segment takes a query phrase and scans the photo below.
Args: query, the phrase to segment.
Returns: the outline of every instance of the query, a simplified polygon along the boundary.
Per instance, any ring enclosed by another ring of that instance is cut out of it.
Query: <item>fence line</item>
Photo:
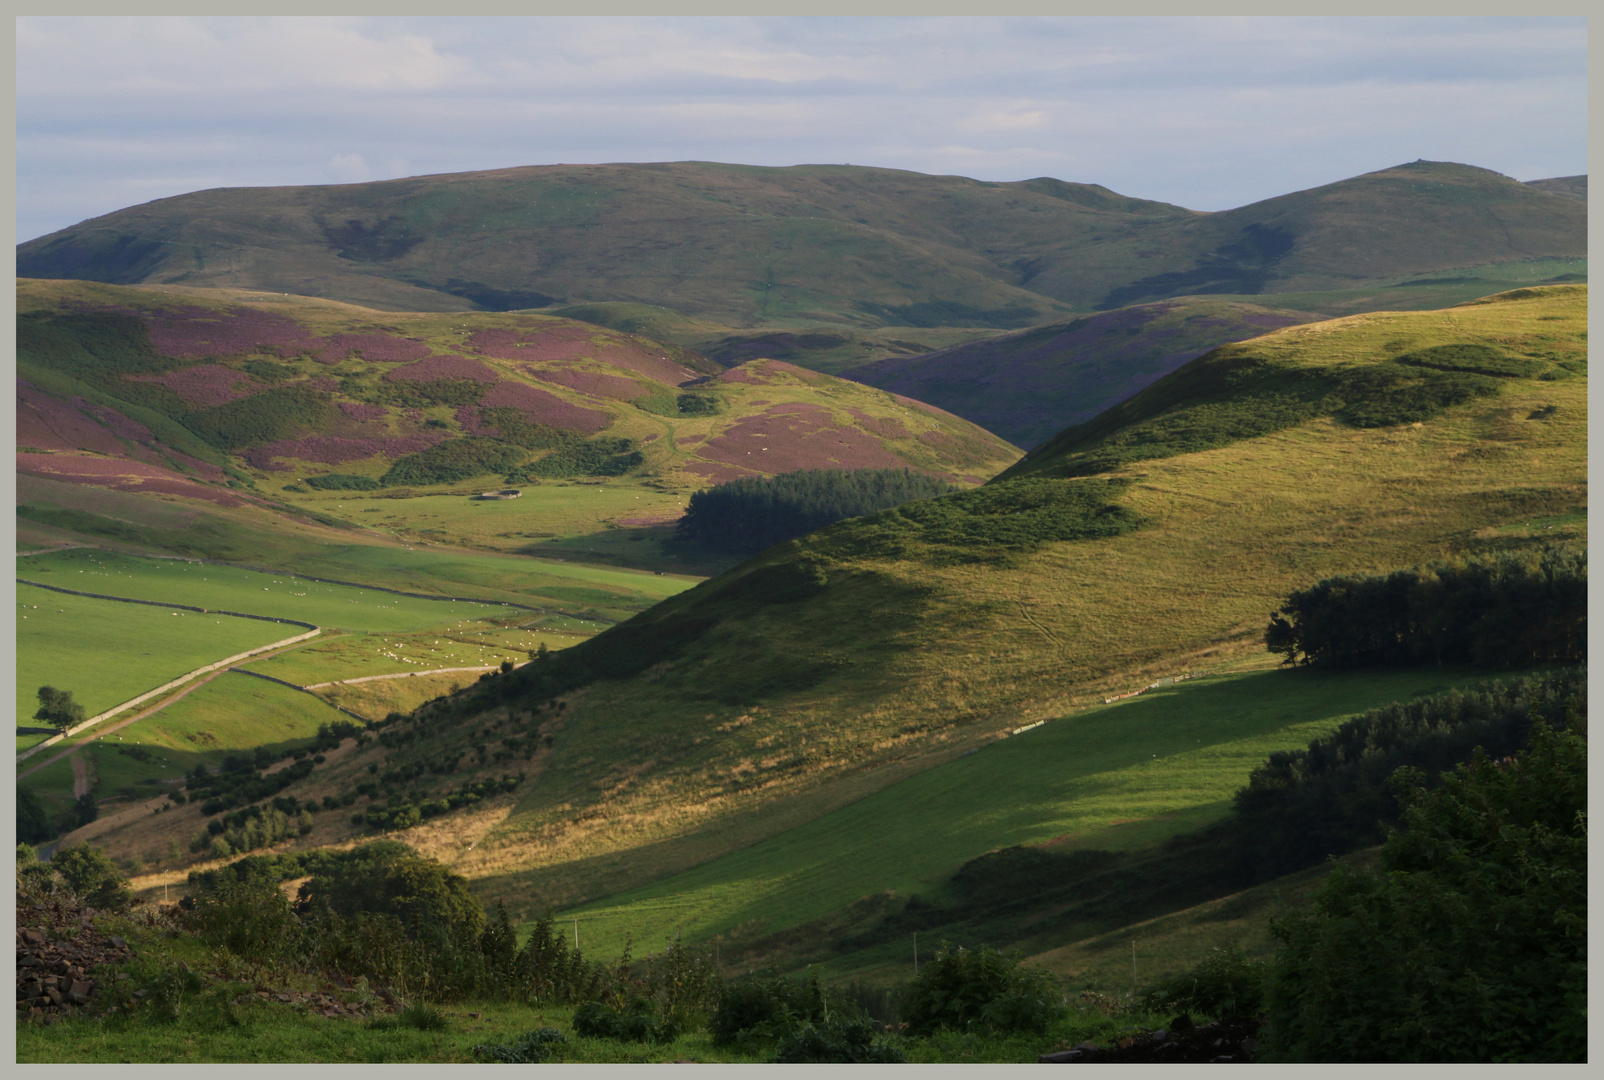
[[[44,741],[18,755],[16,759],[19,763],[34,754],[69,737],[74,736],[96,724],[182,685],[201,675],[227,667],[258,654],[305,641],[322,633],[315,625],[309,632],[256,648],[196,669],[139,696],[124,702]],[[270,620],[281,622],[295,622],[291,620]],[[310,625],[302,622],[295,625]]]
[[[15,582],[62,593],[128,603],[236,617],[307,627],[315,630],[320,629],[314,624],[300,620],[217,609],[212,609],[191,605],[133,598],[69,589],[64,587],[42,583],[18,577]]]
[[[1105,698],[1105,704],[1109,704],[1139,695],[1149,690],[1170,685],[1177,682],[1197,677],[1196,673],[1184,673],[1184,674],[1172,677],[1166,677],[1139,689],[1110,697]]]

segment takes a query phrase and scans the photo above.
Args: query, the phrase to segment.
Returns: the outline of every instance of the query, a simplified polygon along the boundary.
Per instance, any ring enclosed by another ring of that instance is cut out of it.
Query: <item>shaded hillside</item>
[[[981,488],[849,521],[775,548],[584,643],[420,714],[428,730],[540,727],[555,738],[547,766],[506,817],[456,864],[489,892],[540,904],[607,895],[757,841],[1028,723],[1172,675],[1261,650],[1265,621],[1287,593],[1334,574],[1381,570],[1461,553],[1585,538],[1586,478],[1585,287],[1552,287],[1520,291],[1442,312],[1372,314],[1285,329],[1197,360],[1065,439],[1052,440],[1015,470]],[[426,736],[394,760],[425,760],[435,744]],[[1331,385],[1364,390],[1339,399]]]
[[[684,348],[584,323],[542,315],[381,313],[326,301],[192,290],[172,291],[24,280],[19,289],[19,471],[64,481],[238,502],[254,485],[302,481],[320,489],[426,488],[481,478],[522,484],[586,475],[646,477],[670,486],[695,486],[804,468],[909,467],[955,481],[978,483],[1018,457],[1016,450],[968,422],[907,399],[776,362],[755,362],[727,370]]]
[[[921,355],[882,360],[843,372],[846,377],[935,404],[965,417],[1027,449],[1072,424],[1083,422],[1220,344],[1319,319],[1320,315],[1212,300],[1174,300],[1142,305],[1006,334]]]
[[[1253,294],[1336,287],[1463,266],[1544,256],[1579,257],[1585,252],[1586,205],[1469,165],[1416,162],[1220,213],[1204,214],[1047,177],[1006,184],[866,167],[811,165],[780,169],[683,161],[678,163],[536,166],[348,185],[217,189],[159,200],[99,217],[19,246],[18,272],[25,276],[252,288],[329,297],[391,310],[506,310],[604,302],[646,303],[734,327],[856,326],[1022,328],[1068,312],[1198,293]]]
[[[1453,163],[1418,161],[1144,232],[1153,262],[1187,258],[1189,267],[1158,267],[1109,289],[1096,306],[1107,309],[1168,296],[1213,293],[1250,295],[1352,287],[1360,282],[1491,262],[1548,257],[1580,257],[1585,254],[1586,204],[1538,190],[1489,170]],[[1073,274],[1032,283],[1038,291],[1059,296],[1071,281],[1084,280],[1084,267]]]
[[[1587,174],[1582,175],[1526,181],[1528,185],[1546,193],[1586,201],[1587,197]]]

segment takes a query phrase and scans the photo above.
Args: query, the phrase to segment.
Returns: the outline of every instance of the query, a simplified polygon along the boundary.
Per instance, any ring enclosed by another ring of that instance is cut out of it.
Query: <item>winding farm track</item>
[[[312,691],[330,686],[420,675],[496,670],[494,666],[440,669],[420,672],[406,672],[334,681],[304,686],[231,665],[245,659],[264,659],[321,633],[321,628],[306,621],[75,590],[18,577],[16,582],[66,594],[106,600],[260,620],[309,628],[309,632],[245,652],[197,669],[89,719],[71,730],[46,740],[16,756],[18,763],[115,715],[188,682],[189,686],[158,704],[97,733],[17,775],[18,781],[76,752],[87,743],[121,729],[160,710],[208,682],[226,670],[271,681],[319,697]],[[513,607],[539,612],[545,610],[524,605],[473,598],[436,596],[291,574],[304,580],[351,586],[415,598]],[[372,722],[344,706],[323,702],[365,724]],[[18,553],[22,557],[95,545],[72,545],[36,552]],[[88,785],[79,775],[81,759],[73,757],[76,797],[80,783]],[[149,556],[219,566],[236,565],[168,556]]]
[[[176,702],[230,669],[213,671],[191,682],[176,693],[151,707],[98,732],[17,775],[16,779],[20,780],[70,755],[74,754],[88,743],[120,730],[163,709]],[[49,744],[42,742],[41,747]],[[19,755],[19,760],[26,755]],[[75,796],[80,793],[75,790]]]

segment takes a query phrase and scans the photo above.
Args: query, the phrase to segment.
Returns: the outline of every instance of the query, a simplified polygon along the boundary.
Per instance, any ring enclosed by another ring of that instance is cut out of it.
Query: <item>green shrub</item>
[[[403,379],[374,379],[349,376],[341,380],[340,392],[352,399],[399,408],[415,408],[420,409],[441,406],[460,407],[475,404],[487,389],[486,384],[472,378],[452,378],[430,381]]]
[[[1211,948],[1203,961],[1186,973],[1161,983],[1148,991],[1143,1000],[1143,1007],[1153,1012],[1188,1013],[1217,1019],[1241,1015],[1250,1016],[1258,1014],[1262,1008],[1265,976],[1269,965],[1268,961],[1249,959],[1241,949],[1235,947]]]
[[[856,1016],[859,1012],[854,1003],[843,994],[823,988],[815,975],[803,980],[791,980],[773,975],[765,978],[726,984],[711,1021],[713,1044],[723,1046],[784,1037],[796,1031],[802,1024],[814,1021],[823,1022],[832,1013]]]
[[[1448,408],[1477,398],[1495,395],[1500,391],[1498,380],[1475,374],[1449,373],[1418,377],[1406,369],[1387,365],[1341,372],[1334,379],[1334,395],[1344,403],[1332,415],[1353,427],[1371,428],[1426,421],[1439,415]]]
[[[299,955],[302,933],[290,902],[279,887],[276,878],[263,875],[233,873],[225,871],[208,879],[185,900],[186,921],[200,939],[211,945],[225,947],[238,956],[256,963],[269,964],[283,962]]]
[[[633,400],[633,404],[644,411],[672,418],[715,416],[725,411],[726,406],[721,396],[706,391],[689,391],[677,393],[667,388],[655,388],[645,396]]]
[[[80,844],[59,849],[51,858],[51,866],[62,878],[70,890],[92,908],[115,911],[127,908],[132,898],[125,878],[110,858],[102,849],[85,844]]]
[[[40,844],[54,838],[58,831],[42,802],[32,790],[19,784],[16,789],[16,837],[21,844]]]
[[[842,533],[825,533],[819,546],[828,552],[835,537],[847,542],[855,552],[873,557],[918,559],[937,563],[988,562],[1003,564],[1052,542],[1112,537],[1143,527],[1146,520],[1115,502],[1127,483],[1100,479],[1066,480],[1027,478],[989,484],[977,489],[903,504],[869,518],[841,525]]]
[[[252,358],[245,361],[242,366],[247,373],[257,378],[270,383],[282,382],[296,375],[296,368],[291,364],[276,362],[258,358]]]
[[[495,1063],[545,1063],[560,1054],[560,1047],[568,1042],[567,1037],[555,1029],[547,1027],[525,1033],[506,1045],[484,1044],[473,1047],[473,1053],[479,1061]]]
[[[639,1042],[672,1042],[680,1033],[680,1025],[672,1018],[660,1016],[655,1003],[649,997],[635,997],[622,1009],[615,1009],[597,1001],[585,1002],[574,1013],[572,1023],[574,1033],[587,1037]]]
[[[511,407],[491,407],[480,410],[480,423],[485,432],[503,441],[529,449],[547,449],[577,441],[577,437],[571,432],[542,423],[529,420],[522,410]]]
[[[1070,428],[1035,448],[1002,475],[1006,477],[1035,474],[1070,477],[1095,475],[1135,462],[1206,451],[1278,431],[1326,415],[1358,428],[1427,421],[1452,406],[1501,392],[1500,380],[1487,375],[1526,375],[1545,367],[1511,359],[1506,362],[1477,352],[1483,346],[1445,346],[1371,364],[1316,367],[1293,365],[1253,355],[1246,347],[1227,345],[1194,361],[1088,422]],[[1447,358],[1468,349],[1463,362]]]
[[[984,946],[976,950],[951,949],[944,943],[933,960],[926,964],[905,992],[902,1009],[910,1036],[929,1035],[942,1028],[964,1031],[974,1027],[1040,1032],[1064,1012],[1063,1000],[1048,972],[1020,967],[1017,960]]]
[[[1486,375],[1514,377],[1530,377],[1544,371],[1547,366],[1540,362],[1511,356],[1491,346],[1464,343],[1430,347],[1393,358],[1397,363],[1449,371],[1467,372]]]
[[[778,1063],[904,1063],[908,1059],[890,1043],[874,1042],[875,1025],[860,1017],[832,1017],[819,1024],[805,1022],[779,1042],[774,1060]]]
[[[348,474],[329,474],[307,478],[305,482],[308,487],[318,490],[375,490],[380,488],[381,484],[373,478]]]
[[[418,453],[407,455],[397,460],[380,480],[386,486],[443,484],[463,481],[486,474],[504,472],[518,464],[525,456],[520,449],[498,440],[478,437],[467,437],[447,440]]]
[[[1429,792],[1418,770],[1400,769],[1393,782],[1406,807],[1404,827],[1383,846],[1380,873],[1358,873],[1338,867],[1310,908],[1272,923],[1278,949],[1266,995],[1272,1058],[1285,1061],[1582,1062],[1587,1059],[1587,937],[1586,742],[1579,710],[1562,733],[1536,723],[1528,750],[1500,761],[1481,753]]]
[[[265,392],[219,406],[190,413],[182,420],[185,426],[212,445],[231,450],[297,436],[327,425],[334,419],[334,408],[326,394],[304,386],[291,386]]]
[[[450,1025],[448,1017],[439,1009],[421,1002],[416,1002],[408,1005],[394,1017],[400,1026],[422,1031],[436,1031],[449,1029]]]
[[[693,391],[688,391],[677,394],[676,403],[678,414],[685,417],[699,417],[717,415],[723,412],[726,407],[723,399],[718,395],[712,393]]]
[[[556,478],[574,476],[619,476],[643,465],[644,459],[633,440],[621,437],[602,436],[587,440],[566,442],[528,467],[526,471],[529,476]]]

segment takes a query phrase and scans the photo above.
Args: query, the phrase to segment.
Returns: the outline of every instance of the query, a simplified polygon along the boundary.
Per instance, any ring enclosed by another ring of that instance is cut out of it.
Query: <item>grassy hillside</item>
[[[1585,255],[1585,203],[1464,164],[1416,162],[1210,215],[1047,177],[1004,184],[853,166],[807,165],[780,169],[681,161],[677,163],[536,166],[348,185],[210,190],[129,207],[19,246],[19,273],[34,277],[234,287],[323,296],[390,310],[504,310],[601,303],[646,304],[736,328],[782,330],[808,326],[1020,328],[1072,311],[1117,307],[1177,295],[1327,289],[1490,262]]]
[[[521,772],[522,781],[398,835],[530,918],[548,906],[631,909],[658,936],[679,922],[755,935],[753,898],[765,896],[800,933],[851,925],[872,871],[884,889],[917,889],[966,847],[1077,834],[1107,849],[1150,840],[1209,818],[1254,755],[1302,742],[1333,714],[1439,686],[1447,673],[1429,672],[1420,686],[1369,686],[1347,703],[1330,689],[1308,692],[1297,675],[1261,675],[1301,689],[1282,701],[1181,710],[1174,703],[1242,692],[1250,680],[1206,680],[1159,697],[1083,711],[1162,677],[1264,663],[1262,628],[1285,594],[1336,573],[1392,569],[1445,555],[1586,540],[1585,287],[1531,289],[1437,313],[1384,313],[1300,326],[1220,349],[1161,380],[1127,404],[1046,444],[1004,481],[848,522],[776,548],[586,641],[424,708],[365,747],[346,747],[307,781],[309,796],[357,800],[363,784],[377,785],[356,809],[372,817]],[[970,788],[1006,793],[996,813],[948,821],[942,843],[895,844],[895,822],[940,820]],[[194,830],[203,822],[192,806],[106,831],[114,853],[160,846],[163,829]],[[304,844],[342,844],[373,831],[341,814],[323,814]],[[816,869],[844,845],[861,854],[830,875]],[[694,921],[657,901],[674,892]],[[1034,799],[1040,812],[1011,818]]]
[[[545,899],[570,903],[613,894],[770,837],[1024,725],[1185,670],[1206,670],[1258,649],[1267,615],[1287,592],[1335,573],[1389,569],[1440,556],[1585,537],[1585,288],[1561,287],[1525,291],[1443,312],[1380,314],[1286,329],[1195,361],[1119,409],[1032,454],[1019,479],[849,522],[780,547],[508,680],[487,686],[425,721],[457,732],[539,730],[554,737],[538,779],[456,865],[491,893],[521,893],[540,880]],[[1457,374],[1395,358],[1495,360],[1466,346],[1497,348],[1514,374],[1486,377],[1465,400],[1374,427],[1376,398],[1332,399],[1327,382],[1339,376],[1403,387],[1395,401],[1419,405],[1414,383]],[[428,738],[388,755],[399,764],[430,754]],[[1274,390],[1293,404],[1276,413],[1251,398]],[[1215,398],[1191,393],[1225,371]],[[1229,375],[1243,357],[1261,381]]]
[[[1212,299],[1192,298],[1141,305],[1000,335],[922,355],[883,360],[846,370],[845,377],[937,405],[975,422],[1022,447],[1032,447],[1069,425],[1085,421],[1218,345],[1319,318],[1315,314]]]
[[[539,315],[385,314],[305,298],[253,297],[31,281],[19,287],[20,472],[60,481],[198,499],[229,508],[280,505],[291,494],[340,503],[349,492],[474,494],[487,488],[559,484],[580,477],[626,478],[660,488],[652,506],[625,508],[662,516],[670,489],[810,467],[897,466],[976,484],[1015,459],[1013,448],[966,421],[894,396],[779,363],[748,363],[729,371],[685,349],[583,323]]]
[[[1530,186],[1547,193],[1573,198],[1585,201],[1587,196],[1587,174],[1582,175],[1535,180],[1525,182]]]
[[[731,958],[757,943],[792,949],[824,964],[833,973],[883,962],[883,950],[832,958],[829,946],[845,926],[915,894],[931,901],[959,866],[987,852],[1023,843],[1058,850],[1130,850],[1195,828],[1226,813],[1231,796],[1271,751],[1304,746],[1355,711],[1487,679],[1489,674],[1460,671],[1313,672],[1263,670],[1178,683],[1130,700],[1073,713],[923,772],[781,834],[664,880],[561,915],[578,919],[591,950],[608,956],[620,951],[628,934],[641,943],[671,940],[677,932],[693,940],[719,939]],[[834,935],[810,934],[803,924],[833,920]]]

